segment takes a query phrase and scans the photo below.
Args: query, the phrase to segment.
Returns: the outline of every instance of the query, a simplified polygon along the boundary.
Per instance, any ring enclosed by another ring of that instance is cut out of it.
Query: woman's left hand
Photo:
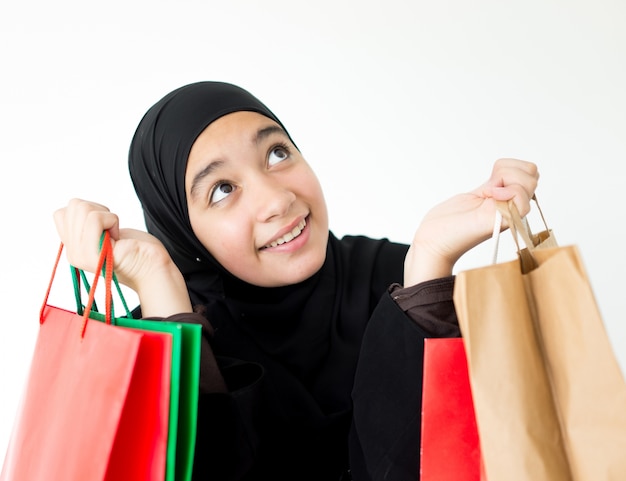
[[[455,196],[431,209],[424,218],[416,232],[405,260],[404,286],[407,287],[427,280],[451,275],[454,264],[466,252],[490,237],[493,230],[496,206],[494,201],[507,201],[512,199],[523,217],[530,211],[530,203],[538,183],[539,175],[537,165],[525,161],[505,158],[497,160],[494,164],[490,178],[483,184],[471,192]]]

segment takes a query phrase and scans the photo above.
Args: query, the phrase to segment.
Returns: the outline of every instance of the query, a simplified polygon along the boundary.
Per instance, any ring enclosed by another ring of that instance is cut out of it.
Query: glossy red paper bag
[[[478,433],[470,385],[464,345],[462,338],[426,338],[424,346],[424,357],[421,446],[421,481],[481,481],[481,458]]]
[[[164,479],[168,420],[171,353],[171,335],[138,331],[114,326],[49,305],[45,301],[41,311],[40,326],[29,372],[0,476],[0,481],[81,481],[160,480]],[[89,304],[94,300],[91,292]]]

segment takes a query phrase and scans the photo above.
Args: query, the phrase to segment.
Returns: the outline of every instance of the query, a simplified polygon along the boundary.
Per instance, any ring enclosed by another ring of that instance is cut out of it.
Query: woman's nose
[[[252,193],[252,201],[256,209],[257,222],[265,222],[274,217],[279,217],[287,213],[297,197],[291,188],[281,183],[266,178],[258,183]]]

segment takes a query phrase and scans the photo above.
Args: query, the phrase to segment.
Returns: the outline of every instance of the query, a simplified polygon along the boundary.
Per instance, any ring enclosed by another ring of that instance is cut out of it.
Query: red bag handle
[[[95,276],[89,291],[89,297],[83,315],[83,322],[81,328],[81,337],[84,337],[89,317],[95,296],[95,291],[100,274],[104,267],[105,287],[105,322],[111,325],[111,314],[112,292],[111,288],[113,273],[113,251],[110,239],[110,235],[109,231],[105,231],[103,236],[101,249]],[[64,246],[61,242],[56,258],[50,280],[40,312],[40,324],[44,324],[44,311],[47,304],[52,285]]]

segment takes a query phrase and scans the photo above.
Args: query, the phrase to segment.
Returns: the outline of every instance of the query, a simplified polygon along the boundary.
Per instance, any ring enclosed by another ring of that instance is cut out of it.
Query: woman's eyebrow
[[[254,136],[253,141],[258,144],[273,134],[278,133],[287,136],[286,130],[277,125],[272,125],[259,129]]]
[[[195,192],[203,179],[212,173],[220,168],[225,162],[222,160],[216,160],[211,162],[194,176],[191,184],[190,193],[191,197],[194,197]]]

